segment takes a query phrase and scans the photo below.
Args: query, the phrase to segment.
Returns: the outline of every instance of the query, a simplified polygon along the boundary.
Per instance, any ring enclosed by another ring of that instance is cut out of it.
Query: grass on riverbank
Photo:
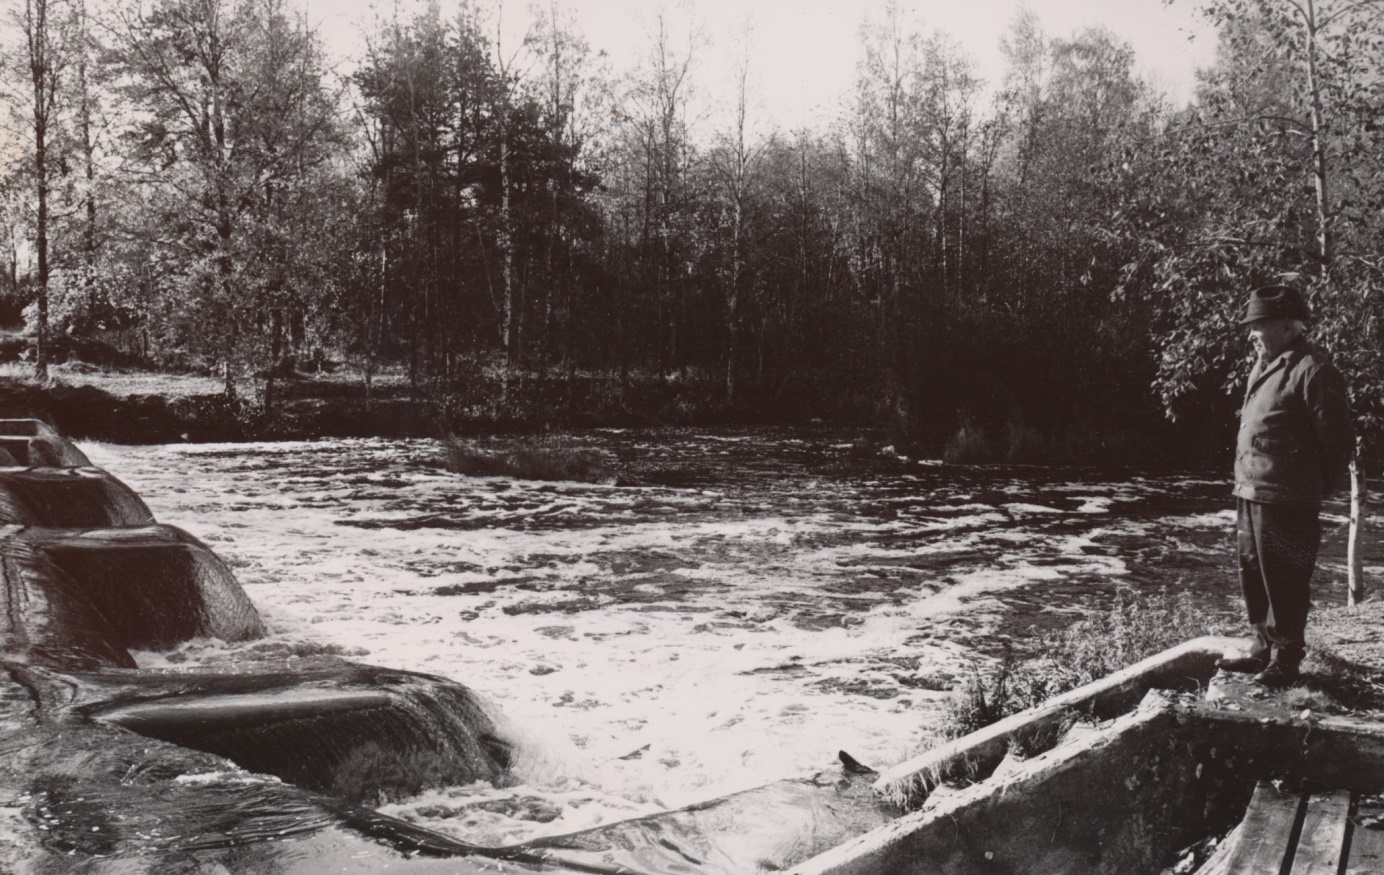
[[[1244,631],[1236,619],[1208,614],[1194,603],[1189,594],[1164,591],[1149,595],[1122,588],[1108,612],[1075,623],[1055,639],[1046,653],[1025,661],[1008,654],[993,672],[974,671],[945,703],[939,743],[964,736],[1077,687],[1096,681],[1136,662],[1206,634],[1239,634]],[[1315,611],[1308,629],[1309,655],[1302,668],[1307,681],[1282,693],[1282,703],[1291,710],[1377,712],[1384,710],[1384,644],[1377,632],[1384,623],[1384,600],[1373,600],[1354,607],[1332,607]],[[1023,757],[1034,755],[1057,741],[1058,732],[1048,737],[1028,739],[1014,754]]]
[[[1105,613],[1076,622],[1053,640],[1042,655],[1022,662],[1007,654],[996,671],[986,675],[975,669],[963,685],[946,703],[940,735],[944,741],[961,737],[1075,688],[1095,681],[1148,657],[1202,635],[1224,631],[1222,621],[1195,604],[1189,593],[1162,591],[1148,595],[1125,587],[1117,593],[1114,605]]]

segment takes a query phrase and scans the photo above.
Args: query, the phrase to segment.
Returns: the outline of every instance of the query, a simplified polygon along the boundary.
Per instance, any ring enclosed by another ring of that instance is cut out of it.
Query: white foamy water
[[[357,661],[444,675],[483,693],[528,740],[520,788],[452,787],[386,809],[479,843],[510,843],[676,807],[824,768],[843,750],[872,765],[885,766],[915,753],[933,727],[946,689],[1002,637],[1023,640],[1026,623],[1043,615],[1078,615],[1124,580],[1139,586],[1177,582],[1193,561],[1219,585],[1229,568],[1225,485],[1175,478],[1088,482],[1044,474],[918,464],[892,456],[859,460],[839,437],[764,433],[611,432],[581,438],[651,486],[610,486],[467,477],[443,471],[436,442],[375,440],[138,447],[85,443],[88,456],[140,492],[160,521],[190,530],[226,559],[270,625],[272,640],[340,647]],[[173,654],[140,654],[144,665],[196,664],[234,658],[235,647],[196,641]],[[1171,570],[1148,559],[1180,556]]]

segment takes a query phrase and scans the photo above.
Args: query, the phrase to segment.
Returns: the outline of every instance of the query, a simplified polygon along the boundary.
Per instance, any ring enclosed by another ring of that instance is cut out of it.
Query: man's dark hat
[[[1307,305],[1298,291],[1288,286],[1280,285],[1269,285],[1252,290],[1243,317],[1238,323],[1242,326],[1263,318],[1282,318],[1308,320],[1310,315]]]

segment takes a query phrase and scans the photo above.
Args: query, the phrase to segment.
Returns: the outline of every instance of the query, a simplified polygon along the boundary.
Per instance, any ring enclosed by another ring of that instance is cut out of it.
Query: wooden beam
[[[1197,875],[1230,875],[1228,866],[1236,851],[1243,831],[1242,824],[1237,824],[1235,828],[1223,839],[1214,851],[1206,860],[1200,869],[1196,870]]]
[[[1384,870],[1384,809],[1379,806],[1371,806],[1361,805],[1354,816],[1351,831],[1348,862],[1344,870],[1344,875],[1377,875]]]
[[[1337,875],[1342,852],[1345,845],[1351,794],[1345,791],[1310,795],[1291,871],[1292,875]]]
[[[1294,831],[1300,821],[1302,801],[1298,794],[1281,793],[1269,782],[1258,782],[1239,832],[1239,838],[1223,871],[1237,875],[1288,875],[1291,861],[1290,846],[1294,838]]]

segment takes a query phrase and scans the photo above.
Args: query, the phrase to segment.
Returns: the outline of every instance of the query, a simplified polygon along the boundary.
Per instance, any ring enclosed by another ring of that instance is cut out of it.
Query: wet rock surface
[[[0,438],[45,441],[47,467],[0,470],[0,506],[11,524],[0,531],[0,827],[0,870],[23,864],[25,871],[70,871],[100,860],[154,860],[158,869],[210,863],[236,871],[319,871],[323,860],[293,859],[271,843],[335,833],[322,858],[341,857],[365,840],[384,839],[374,853],[352,853],[353,860],[391,854],[396,861],[426,846],[442,856],[469,855],[471,848],[355,806],[442,785],[505,780],[511,764],[510,746],[468,689],[445,679],[363,667],[324,654],[292,672],[274,671],[251,656],[226,673],[139,670],[130,650],[173,647],[197,638],[244,642],[264,636],[262,620],[229,569],[200,541],[178,528],[154,524],[142,501],[42,423],[28,420],[0,420]],[[244,870],[246,847],[259,847],[257,867]],[[102,529],[69,525],[104,522]]]
[[[0,524],[40,527],[85,528],[151,525],[154,521],[151,511],[133,491],[105,471],[91,467],[63,468],[17,468],[0,468]]]
[[[265,629],[257,611],[224,563],[201,542],[176,526],[147,526],[93,529],[28,528],[12,534],[9,538],[33,545],[74,581],[94,610],[105,620],[114,643],[128,650],[166,649],[200,636],[240,642],[262,637]]]

